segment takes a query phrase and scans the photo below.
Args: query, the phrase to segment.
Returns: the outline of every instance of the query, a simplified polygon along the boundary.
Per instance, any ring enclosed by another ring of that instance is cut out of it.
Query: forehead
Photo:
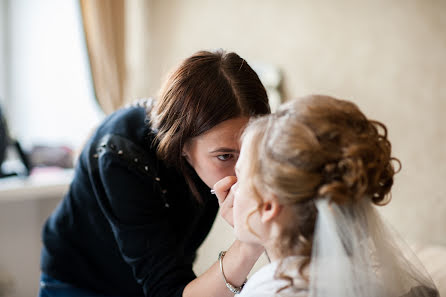
[[[242,140],[240,155],[236,165],[236,167],[239,171],[243,169],[247,168],[251,158],[255,159],[256,157],[252,149],[253,141],[253,133],[247,133],[249,134],[245,134]]]
[[[220,123],[211,129],[202,134],[198,136],[196,140],[200,142],[204,142],[217,146],[225,145],[229,143],[238,143],[243,129],[248,121],[248,118],[243,117],[239,118],[236,118],[224,121],[225,122]]]

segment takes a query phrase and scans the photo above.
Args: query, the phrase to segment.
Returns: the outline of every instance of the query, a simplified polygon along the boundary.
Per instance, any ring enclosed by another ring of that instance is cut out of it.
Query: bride
[[[236,166],[237,182],[233,187],[233,210],[235,234],[239,240],[249,243],[263,245],[271,262],[253,275],[240,292],[240,297],[256,296],[365,297],[429,297],[439,296],[435,285],[410,251],[380,217],[375,207],[387,204],[395,173],[399,170],[400,162],[391,155],[391,147],[384,124],[368,119],[353,103],[326,96],[310,96],[289,102],[281,107],[277,113],[259,118],[250,122],[243,135],[241,154]],[[219,258],[224,277],[224,252]],[[224,279],[227,285],[231,287],[230,281]]]

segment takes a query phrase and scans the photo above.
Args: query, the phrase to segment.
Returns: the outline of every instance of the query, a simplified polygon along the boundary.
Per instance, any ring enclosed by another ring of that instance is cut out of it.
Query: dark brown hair
[[[265,89],[257,75],[244,59],[232,52],[226,54],[222,49],[214,52],[202,51],[196,53],[182,62],[177,69],[172,72],[161,89],[158,99],[151,115],[151,127],[156,130],[157,154],[169,166],[175,166],[183,173],[194,195],[200,200],[200,196],[195,185],[191,179],[191,173],[182,154],[183,147],[187,140],[200,135],[204,133],[223,121],[242,116],[261,115],[271,113]]]
[[[338,204],[353,203],[367,199],[378,205],[386,204],[393,184],[393,176],[397,171],[392,162],[400,162],[391,156],[391,146],[385,125],[379,122],[367,119],[357,106],[351,102],[326,96],[314,95],[289,102],[284,105],[274,114],[252,121],[244,131],[244,135],[249,141],[245,144],[251,157],[248,170],[252,187],[257,196],[260,208],[263,202],[260,193],[267,191],[274,194],[281,204],[292,209],[293,215],[289,225],[283,226],[276,248],[283,257],[294,255],[303,256],[303,261],[299,263],[299,272],[306,279],[303,272],[310,262],[317,211],[314,199],[325,199]],[[286,275],[281,267],[281,262],[275,276],[291,281],[289,286],[293,286],[293,279]]]

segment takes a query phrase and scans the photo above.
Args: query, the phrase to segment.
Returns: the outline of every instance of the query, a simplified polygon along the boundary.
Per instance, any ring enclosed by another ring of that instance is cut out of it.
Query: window
[[[7,11],[6,1],[0,1],[0,105],[4,106],[4,100],[6,92],[5,90],[6,86],[6,65],[5,61],[6,55],[6,26],[7,20],[6,9]]]
[[[0,25],[0,68],[4,70],[0,75],[0,92],[6,112],[10,133],[28,149],[34,145],[66,145],[72,148],[77,148],[83,144],[90,132],[104,116],[95,100],[78,1],[74,0],[41,0],[37,1],[27,0],[7,0],[2,2],[0,9],[5,17]]]

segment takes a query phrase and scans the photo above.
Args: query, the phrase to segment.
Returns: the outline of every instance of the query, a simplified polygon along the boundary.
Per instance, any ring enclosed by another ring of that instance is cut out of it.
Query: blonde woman
[[[277,113],[262,117],[250,122],[243,135],[241,154],[236,166],[237,179],[228,177],[215,185],[218,197],[225,196],[219,188],[237,180],[233,187],[233,219],[236,237],[242,242],[264,246],[271,262],[252,276],[241,292],[240,297],[293,296],[367,297],[398,296],[438,296],[438,292],[429,277],[411,256],[409,250],[402,247],[393,232],[389,231],[380,218],[374,206],[387,204],[394,176],[400,164],[392,155],[385,125],[368,119],[353,103],[325,96],[311,96],[286,103]],[[227,266],[223,254],[220,260],[223,275]]]

